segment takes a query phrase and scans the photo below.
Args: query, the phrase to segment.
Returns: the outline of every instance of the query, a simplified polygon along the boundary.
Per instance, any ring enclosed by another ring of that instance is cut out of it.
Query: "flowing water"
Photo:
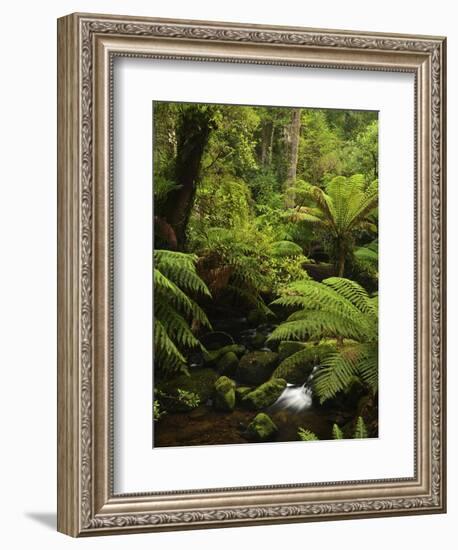
[[[312,392],[310,387],[305,384],[301,386],[295,386],[291,384],[287,384],[287,386],[283,392],[274,404],[269,408],[272,412],[280,410],[287,410],[294,413],[298,413],[311,408],[312,406]]]
[[[248,443],[242,434],[256,413],[238,407],[231,413],[218,412],[210,405],[204,404],[192,412],[165,415],[156,427],[155,434],[158,446],[196,445]],[[309,428],[321,439],[331,438],[332,420],[312,402],[312,383],[315,369],[303,385],[288,384],[275,403],[266,409],[278,428],[275,441],[298,441],[297,432],[299,427]],[[253,328],[249,327],[246,318],[228,319],[212,321],[214,331],[206,335],[204,343],[208,349],[215,349],[235,342],[244,346],[248,352],[257,349],[261,351],[270,351],[269,343],[265,341],[276,326],[265,323]],[[202,367],[204,363],[202,353],[196,352],[190,358],[190,368]],[[262,334],[261,345],[256,340]]]
[[[311,409],[313,404],[312,396],[313,394],[312,385],[313,377],[318,367],[315,367],[305,383],[302,385],[287,384],[287,385],[283,392],[276,401],[269,409],[272,412],[282,410],[289,411],[296,414]]]

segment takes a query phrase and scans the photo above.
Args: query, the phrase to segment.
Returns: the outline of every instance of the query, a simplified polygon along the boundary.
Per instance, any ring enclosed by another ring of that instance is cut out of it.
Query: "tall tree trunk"
[[[345,251],[344,247],[340,244],[339,249],[337,261],[337,275],[338,277],[342,277],[344,276],[345,268]]]
[[[261,151],[261,164],[264,168],[270,164],[272,155],[272,150],[273,130],[274,126],[272,121],[266,121],[263,126],[262,130]]]
[[[301,125],[301,108],[293,108],[291,115],[291,121],[289,131],[289,155],[286,178],[284,189],[285,195],[285,204],[286,208],[293,208],[295,201],[294,193],[289,190],[294,184],[297,174],[298,151]]]
[[[175,232],[178,250],[184,250],[186,245],[186,230],[194,200],[197,182],[198,182],[202,158],[212,127],[211,121],[213,112],[210,108],[203,110],[197,106],[191,106],[182,111],[177,130],[177,151],[175,167],[175,181],[178,187],[168,194],[164,210],[164,216]]]

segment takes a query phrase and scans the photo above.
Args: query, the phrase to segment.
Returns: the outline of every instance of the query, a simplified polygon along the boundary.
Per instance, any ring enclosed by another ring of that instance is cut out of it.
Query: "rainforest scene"
[[[373,111],[164,102],[153,102],[154,298],[154,377],[152,417],[154,447],[373,438],[378,436],[378,113]]]

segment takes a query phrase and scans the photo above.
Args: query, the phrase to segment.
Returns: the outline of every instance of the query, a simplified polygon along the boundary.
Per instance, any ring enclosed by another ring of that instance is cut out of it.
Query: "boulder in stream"
[[[256,351],[245,354],[241,359],[237,371],[237,380],[244,384],[257,386],[267,381],[271,376],[278,362],[278,353],[267,351]]]
[[[237,355],[233,351],[229,351],[218,358],[216,362],[216,369],[219,374],[227,376],[234,376],[236,372],[239,362]]]
[[[263,348],[266,341],[267,337],[266,335],[260,332],[257,332],[255,336],[253,338],[251,344],[254,349],[259,349]]]
[[[273,404],[280,396],[283,392],[286,386],[286,381],[279,378],[277,379],[272,379],[264,383],[254,390],[246,394],[242,399],[242,403],[251,409],[258,410],[266,408]]]
[[[253,391],[253,388],[248,386],[238,386],[235,391],[236,393],[236,401],[241,403],[246,395]]]
[[[277,426],[274,423],[271,418],[267,414],[263,413],[256,414],[256,416],[248,426],[246,431],[246,435],[248,439],[259,442],[267,441],[271,441],[275,436],[278,430]]]
[[[219,376],[212,368],[205,368],[201,369],[197,368],[191,371],[190,375],[182,374],[175,377],[169,380],[162,381],[157,384],[157,388],[163,397],[159,398],[168,412],[186,412],[196,408],[190,402],[179,398],[179,390],[184,390],[198,396],[200,404],[204,403],[213,396],[215,382]]]
[[[234,381],[229,378],[225,376],[221,376],[215,383],[214,405],[216,409],[224,411],[231,411],[234,409],[236,400],[235,393],[235,389],[236,385]]]
[[[204,360],[206,364],[214,364],[218,361],[220,357],[230,352],[234,353],[239,357],[246,352],[246,347],[242,345],[238,344],[230,344],[212,351],[207,351],[204,355]]]
[[[279,360],[282,361],[288,357],[301,350],[305,348],[307,344],[303,342],[293,341],[281,341],[278,346]]]
[[[281,342],[279,352],[280,357],[284,357],[288,350],[286,358],[282,359],[279,365],[272,374],[273,378],[284,378],[288,383],[301,385],[307,382],[315,367],[320,365],[325,358],[336,350],[336,344],[332,341],[323,341],[318,344],[312,343],[290,342]]]

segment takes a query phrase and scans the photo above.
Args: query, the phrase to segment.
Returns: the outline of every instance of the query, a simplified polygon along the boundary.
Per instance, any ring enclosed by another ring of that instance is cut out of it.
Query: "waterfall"
[[[311,385],[313,378],[313,374],[316,370],[316,366],[305,383],[301,385],[288,384],[280,396],[270,408],[272,411],[279,410],[288,410],[294,413],[298,413],[303,411],[312,407],[312,389]]]

